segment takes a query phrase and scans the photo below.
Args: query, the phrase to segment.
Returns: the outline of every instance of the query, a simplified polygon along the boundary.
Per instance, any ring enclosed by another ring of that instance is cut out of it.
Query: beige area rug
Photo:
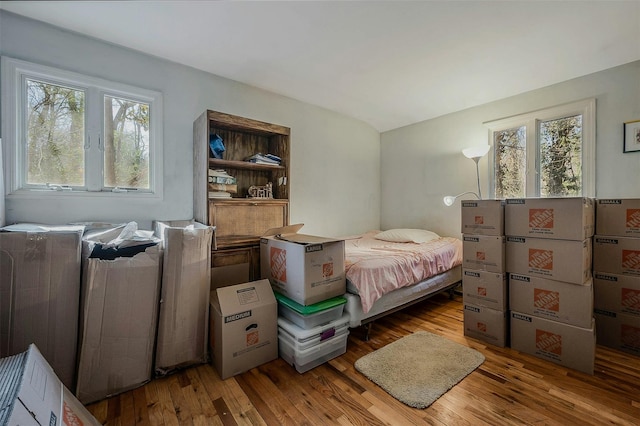
[[[419,331],[389,344],[355,361],[355,368],[395,398],[407,405],[417,408],[426,408],[484,362],[485,357],[480,352],[437,335],[423,331]]]

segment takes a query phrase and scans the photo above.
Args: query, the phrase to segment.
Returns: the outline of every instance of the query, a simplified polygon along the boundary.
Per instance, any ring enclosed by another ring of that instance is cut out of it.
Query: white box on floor
[[[486,342],[499,347],[503,347],[508,346],[508,327],[509,323],[508,316],[508,312],[496,310],[481,306],[465,303],[464,306],[464,335],[470,337]]]
[[[81,242],[84,226],[54,226],[31,224],[17,224],[0,229],[0,356],[9,356],[26,351],[31,343],[35,343],[65,386],[74,389],[76,380],[78,325],[80,313]]]
[[[0,424],[8,426],[29,426],[33,425],[68,426],[76,425],[89,426],[99,426],[100,424],[63,384],[34,344],[31,344],[25,352],[0,359],[0,370],[2,374],[2,387],[0,391]]]
[[[155,374],[164,374],[179,367],[207,362],[208,344],[209,305],[212,237],[214,228],[192,221],[154,222],[154,231],[156,236],[161,238],[163,247],[163,261],[160,312],[159,313],[155,365]]]
[[[329,323],[306,330],[282,317],[278,318],[279,354],[286,362],[295,367],[299,373],[304,373],[346,352],[348,333],[349,315],[345,313],[342,317]]]
[[[640,318],[640,277],[594,272],[594,309],[620,313]]]
[[[505,234],[509,236],[517,236],[559,239],[582,241],[594,235],[595,221],[595,204],[593,198],[579,197],[571,198],[541,198],[507,199],[505,207]]]
[[[462,275],[463,297],[463,302],[483,306],[500,311],[506,311],[508,308],[508,297],[507,274],[482,271],[478,270],[464,269]]]
[[[581,241],[549,239],[543,238],[518,237],[506,236],[506,249],[508,253],[506,265],[507,271],[511,273],[533,276],[578,284],[583,284],[591,278],[592,253],[592,243],[591,238]]]
[[[640,317],[601,310],[595,310],[595,317],[597,332],[597,343],[601,345],[613,348],[639,356],[640,356]]]
[[[595,235],[593,245],[593,270],[605,273],[610,273],[622,275],[627,275],[640,276],[640,238],[635,237],[603,236]]]
[[[221,378],[225,379],[278,358],[277,319],[277,303],[268,280],[262,280],[218,288],[211,292],[210,322],[210,344],[212,348],[212,361]]]
[[[587,328],[591,326],[593,316],[594,296],[593,287],[591,279],[582,285],[511,273],[509,277],[509,291],[510,309],[522,313]]]
[[[482,270],[497,273],[505,273],[505,241],[504,236],[465,235],[463,236],[463,268],[468,269]]]
[[[598,199],[596,206],[596,234],[600,235],[615,236],[631,236],[640,237],[640,197],[633,199]]]
[[[461,230],[462,234],[488,235],[499,236],[504,235],[504,200],[463,200],[461,203]]]
[[[511,347],[516,350],[592,375],[594,371],[596,337],[595,320],[588,329],[517,312],[511,311]]]
[[[270,230],[261,238],[260,250],[261,272],[262,277],[269,279],[274,289],[289,298],[303,305],[310,305],[334,297],[343,295],[346,291],[344,240],[306,235],[297,233],[303,225],[299,224]]]

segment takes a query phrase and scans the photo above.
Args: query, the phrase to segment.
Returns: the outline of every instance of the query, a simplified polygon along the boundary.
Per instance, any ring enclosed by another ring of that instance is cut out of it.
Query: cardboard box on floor
[[[582,285],[591,278],[592,258],[592,242],[591,238],[581,241],[548,239],[544,238],[516,237],[506,236],[506,249],[508,253],[506,264],[507,272],[512,273],[545,278]]]
[[[601,345],[617,349],[640,357],[640,317],[597,309],[595,312],[595,317],[597,332],[597,343]]]
[[[53,426],[99,426],[100,424],[63,384],[34,344],[31,344],[25,352],[1,359],[0,364],[3,385],[0,391],[0,424],[10,426],[48,425]]]
[[[486,342],[499,347],[504,347],[508,346],[508,329],[509,323],[507,311],[500,311],[481,306],[465,303],[463,312],[464,316],[464,335],[470,337]]]
[[[595,320],[588,329],[517,312],[511,311],[511,348],[588,374],[594,374],[596,336]]]
[[[598,199],[596,203],[596,235],[617,236],[640,237],[640,198],[634,199]]]
[[[583,286],[554,280],[510,273],[509,278],[509,302],[510,309],[522,313],[587,328],[591,326],[593,316],[594,296],[592,281],[590,278]]]
[[[584,197],[576,197],[572,198],[541,198],[507,199],[505,207],[505,235],[510,236],[516,236],[559,239],[582,241],[594,235],[595,221],[595,204],[593,199]]]
[[[596,235],[593,240],[593,270],[604,273],[609,273],[623,275],[640,276],[640,238],[634,237],[604,236]]]
[[[154,233],[162,241],[163,257],[162,279],[155,362],[155,373],[162,376],[173,369],[194,364],[207,362],[208,346],[209,304],[211,264],[211,250],[214,228],[192,221],[156,221],[154,225]]]
[[[277,319],[277,303],[270,284],[267,279],[218,288],[211,292],[210,319],[210,342],[212,354],[212,361],[221,378],[225,379],[241,373],[277,358],[278,354]]]
[[[0,232],[0,357],[10,356],[26,351],[31,343],[35,343],[39,348],[65,386],[74,389],[76,373],[81,267],[81,242],[84,226],[53,226],[30,224],[18,224],[5,227]]]
[[[161,246],[156,238],[148,237],[156,243],[131,257],[119,257],[109,260],[90,257],[99,238],[85,235],[83,242],[83,256],[82,301],[78,371],[76,394],[79,400],[85,404],[141,386],[151,379],[157,326],[162,260]],[[104,231],[101,240],[110,240],[103,235],[119,235],[122,227]]]
[[[501,274],[505,272],[505,241],[504,236],[465,235],[464,235],[463,236],[463,268],[470,269],[481,270]]]
[[[640,318],[640,277],[594,272],[594,308],[596,311],[600,310],[619,313]]]
[[[260,250],[261,273],[262,277],[268,279],[275,290],[289,298],[303,305],[310,305],[334,297],[343,295],[346,291],[344,240],[306,235],[297,233],[304,225],[298,224],[268,230],[261,239]]]
[[[462,234],[488,235],[497,236],[504,235],[504,200],[463,200],[461,203],[461,230]]]
[[[508,308],[508,293],[507,278],[506,274],[497,273],[468,269],[464,269],[462,275],[463,297],[463,302],[483,306],[500,311],[506,311]]]

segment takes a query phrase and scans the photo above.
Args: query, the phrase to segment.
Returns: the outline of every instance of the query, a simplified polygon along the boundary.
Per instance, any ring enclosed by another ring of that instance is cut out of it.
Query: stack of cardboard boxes
[[[506,265],[509,276],[509,293],[511,316],[511,347],[518,350],[593,375],[595,357],[595,327],[593,319],[593,290],[591,268],[595,213],[595,201],[589,198],[541,198],[537,199],[507,199],[505,209]]]
[[[269,279],[278,300],[278,343],[280,356],[302,373],[346,352],[349,316],[342,311],[347,300],[343,296],[346,290],[344,251],[344,240],[305,235],[297,233],[303,225],[292,225],[287,227],[271,230],[265,234],[261,240],[261,277]]]
[[[640,199],[598,199],[596,210],[596,233],[594,240],[593,269],[594,273],[595,313],[598,343],[640,356]]]
[[[464,334],[500,347],[508,346],[508,308],[507,285],[505,270],[504,207],[504,202],[500,200],[472,200],[461,202],[463,243],[463,274]]]

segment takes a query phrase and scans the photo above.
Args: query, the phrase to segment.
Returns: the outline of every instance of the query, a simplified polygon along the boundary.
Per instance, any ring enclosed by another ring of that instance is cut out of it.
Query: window
[[[493,157],[490,163],[490,185],[492,197],[500,198],[595,196],[595,99],[590,99],[508,118],[485,123],[490,129],[489,142],[493,149]]]
[[[145,197],[159,197],[162,193],[161,167],[162,163],[162,102],[160,93],[3,57],[2,62],[3,123],[2,128],[5,136],[8,170],[8,192],[12,195],[37,195],[82,194],[94,195],[135,194]]]

